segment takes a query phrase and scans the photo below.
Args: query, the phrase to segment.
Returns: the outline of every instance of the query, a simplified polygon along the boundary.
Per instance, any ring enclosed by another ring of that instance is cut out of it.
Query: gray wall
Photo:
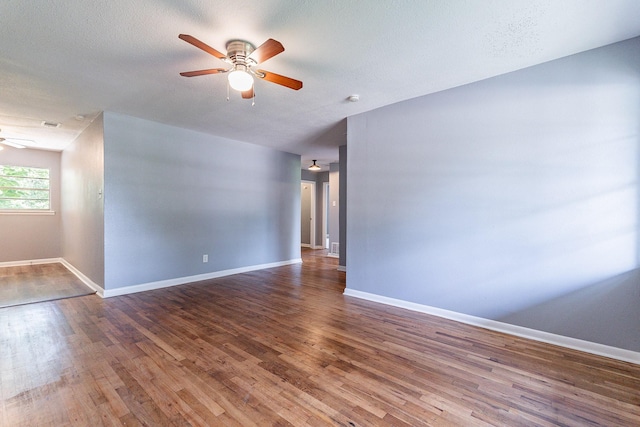
[[[296,259],[300,258],[300,156],[152,122],[107,112],[104,125],[105,141],[105,287],[110,289],[237,268]],[[209,263],[202,263],[203,254],[209,254]]]
[[[50,186],[51,208],[56,214],[0,214],[0,262],[25,261],[61,257],[60,208],[60,153],[56,152],[30,149],[18,149],[5,146],[4,150],[0,151],[0,164],[6,165],[45,168],[50,169]]]
[[[104,182],[103,135],[103,115],[99,115],[78,138],[63,151],[61,160],[62,174],[62,257],[95,283],[104,288],[104,231],[103,208],[104,201],[102,194]]]
[[[499,321],[590,341],[594,341],[594,337],[600,337],[599,341],[615,347],[639,350],[636,344],[640,330],[640,270],[634,269],[562,296],[525,309],[499,319]]]
[[[348,143],[348,288],[519,325],[640,352],[640,286],[634,271],[638,266],[640,86],[640,39],[634,39],[501,76],[401,103],[349,118]]]
[[[339,237],[340,248],[339,259],[339,264],[342,268],[346,268],[347,262],[347,209],[348,205],[347,188],[347,181],[348,177],[347,166],[348,162],[347,155],[347,145],[339,146],[339,174],[340,178],[339,185],[339,230],[341,230]]]

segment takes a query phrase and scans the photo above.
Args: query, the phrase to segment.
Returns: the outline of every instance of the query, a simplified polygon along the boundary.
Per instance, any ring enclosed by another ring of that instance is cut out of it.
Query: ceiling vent
[[[59,123],[47,121],[44,121],[40,124],[44,127],[51,128],[58,128],[62,125]]]

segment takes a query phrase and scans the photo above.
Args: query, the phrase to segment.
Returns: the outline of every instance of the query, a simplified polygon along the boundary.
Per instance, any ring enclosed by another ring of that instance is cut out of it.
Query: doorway
[[[324,181],[323,186],[323,215],[322,222],[323,228],[322,233],[322,243],[324,249],[328,249],[330,244],[329,233],[329,205],[330,207],[329,199],[330,201],[329,183]]]
[[[315,248],[315,204],[316,192],[315,181],[301,181],[301,246],[304,247]]]

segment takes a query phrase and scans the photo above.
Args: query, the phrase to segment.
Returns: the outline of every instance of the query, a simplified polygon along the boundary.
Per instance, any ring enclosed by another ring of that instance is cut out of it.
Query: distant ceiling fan
[[[253,85],[255,77],[293,89],[298,90],[304,85],[301,81],[264,70],[255,68],[259,64],[275,56],[284,51],[283,44],[273,39],[269,39],[257,48],[248,42],[240,40],[229,41],[226,46],[227,54],[225,55],[190,35],[180,34],[179,38],[231,65],[230,69],[216,68],[185,72],[179,74],[185,77],[190,77],[221,73],[228,73],[229,85],[234,89],[241,92],[244,99],[254,98],[255,94]]]
[[[26,148],[27,147],[20,142],[24,142],[22,141],[34,142],[30,140],[25,140],[13,138],[6,138],[0,137],[0,150],[2,149],[1,145],[4,145],[20,149]]]

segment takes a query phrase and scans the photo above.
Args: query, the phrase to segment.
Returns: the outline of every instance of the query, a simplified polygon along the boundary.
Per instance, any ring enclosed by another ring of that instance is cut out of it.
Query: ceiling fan
[[[255,77],[296,90],[300,89],[304,85],[301,81],[264,70],[255,67],[260,64],[284,51],[283,44],[273,39],[269,39],[256,48],[250,43],[242,40],[231,40],[226,45],[226,55],[209,46],[191,35],[180,34],[179,38],[231,65],[228,69],[220,68],[206,69],[179,73],[185,77],[190,77],[221,73],[228,73],[229,84],[232,88],[241,92],[244,99],[253,98],[255,94],[253,85]]]
[[[1,144],[2,145],[10,146],[11,147],[21,149],[26,148],[26,146],[21,143],[25,141],[32,142],[34,141],[29,140],[25,140],[14,138],[8,138],[0,137],[0,151],[2,148]]]

